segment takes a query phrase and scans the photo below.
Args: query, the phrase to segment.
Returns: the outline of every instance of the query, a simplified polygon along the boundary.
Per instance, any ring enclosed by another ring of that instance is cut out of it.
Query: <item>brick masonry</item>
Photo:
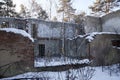
[[[31,69],[29,68],[33,67],[34,63],[33,65],[34,49],[34,45],[31,40],[26,37],[21,36],[23,35],[12,33],[13,32],[0,31],[0,75],[5,76],[9,76],[21,73],[25,72],[23,71],[25,70],[21,71],[19,67],[21,67],[18,65],[21,65],[22,68],[28,70],[26,69]],[[6,67],[10,67],[7,69],[6,68]],[[5,71],[6,69],[6,72],[3,71]]]

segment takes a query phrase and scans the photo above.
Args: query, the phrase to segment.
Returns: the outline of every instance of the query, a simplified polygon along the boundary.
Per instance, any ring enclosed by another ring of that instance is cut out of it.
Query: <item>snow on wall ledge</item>
[[[97,35],[108,34],[116,34],[120,35],[120,34],[113,32],[91,32],[93,33],[89,33],[84,35],[77,35],[76,37],[72,38],[68,38],[68,40],[72,40],[78,38],[85,38],[88,42],[92,42],[93,41],[95,36]]]
[[[86,35],[88,36],[84,39],[87,39],[90,43],[93,39],[94,41],[94,37],[97,35],[108,34],[118,34],[114,32],[93,32]]]
[[[26,32],[26,31],[14,28],[0,28],[0,31],[12,32],[16,34],[19,34],[25,37],[28,37],[33,43],[34,41],[34,40],[31,36],[31,35]]]

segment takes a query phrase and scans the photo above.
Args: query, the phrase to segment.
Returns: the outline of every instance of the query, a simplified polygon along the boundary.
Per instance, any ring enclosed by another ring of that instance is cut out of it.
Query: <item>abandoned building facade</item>
[[[48,57],[55,56],[59,56],[63,55],[77,57],[84,57],[88,55],[90,56],[90,54],[94,53],[94,52],[90,50],[90,46],[92,47],[96,45],[96,43],[93,45],[89,45],[89,43],[84,37],[82,38],[78,36],[81,35],[85,35],[85,33],[100,32],[109,32],[120,33],[120,26],[119,28],[120,22],[119,24],[120,18],[120,11],[117,11],[106,15],[102,17],[96,17],[88,16],[85,18],[84,25],[80,24],[67,23],[57,22],[50,22],[37,19],[32,19],[14,18],[0,17],[0,27],[3,28],[7,27],[14,28],[22,29],[29,33],[34,39],[34,53],[35,57],[43,57],[47,56]],[[111,36],[110,41],[114,39],[120,39],[118,38],[112,37]],[[108,36],[110,35],[109,33]],[[111,43],[110,44],[111,46]]]
[[[73,38],[77,35],[81,35],[84,34],[84,31],[82,26],[78,24],[65,23],[57,22],[50,22],[37,19],[29,19],[13,18],[0,18],[0,22],[1,26],[0,26],[1,28],[5,28],[9,27],[10,28],[15,28],[22,29],[29,33],[34,39],[34,43],[35,47],[34,46],[35,57],[39,57],[52,56],[60,56],[62,52],[62,40],[63,38],[67,39],[69,38]]]
[[[63,23],[61,22],[53,22],[45,21],[37,19],[28,19],[18,18],[0,17],[0,76],[8,77],[27,72],[35,71],[39,69],[34,67],[34,63],[35,57],[47,57],[48,60],[52,57],[56,57],[65,56],[80,59],[86,58],[92,60],[91,64],[96,65],[106,65],[120,62],[120,11],[116,11],[106,15],[102,17],[98,17],[86,16],[85,19],[84,24]],[[9,29],[12,28],[18,28],[15,30],[19,31],[17,32],[22,31],[22,33],[25,33],[32,36],[34,38],[34,42],[28,37],[23,36],[23,35],[12,32],[8,32],[4,30],[1,29],[6,28],[7,31],[9,27]],[[41,68],[40,71],[42,70]]]

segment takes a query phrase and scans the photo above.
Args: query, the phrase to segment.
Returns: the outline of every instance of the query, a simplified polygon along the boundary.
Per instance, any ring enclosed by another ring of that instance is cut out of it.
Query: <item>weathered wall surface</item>
[[[87,46],[88,48],[87,44],[88,44],[87,40],[83,38],[78,37],[72,40],[69,40],[69,39],[65,41],[66,45],[65,43],[65,55],[71,57],[80,59],[83,58],[88,58],[88,53]]]
[[[53,57],[57,56],[60,57],[61,53],[61,44],[62,44],[60,39],[54,39],[56,38],[50,39],[52,38],[48,39],[50,38],[38,38],[40,39],[36,41],[38,42],[34,44],[36,44],[35,49],[35,57],[41,57],[40,54],[44,54],[44,53],[40,53],[39,49],[39,45],[42,45],[40,44],[45,45],[45,54],[43,57]]]
[[[44,20],[34,19],[29,19],[27,20],[28,24],[28,25],[30,29],[30,31],[29,31],[32,36],[34,31],[33,28],[36,27],[36,34],[37,32],[36,36],[38,37],[47,38],[51,37],[54,38],[59,38],[63,37],[63,33],[65,33],[65,38],[72,38],[76,35],[79,34],[77,35],[84,34],[84,29],[81,25],[77,24],[69,23],[56,22],[42,21]],[[33,26],[33,24],[36,24],[36,26]]]
[[[68,23],[54,22],[40,21],[38,22],[37,33],[38,31],[37,36],[39,37],[46,38],[50,37],[55,38],[59,38],[63,37],[64,34],[65,36],[65,38],[72,38],[76,35],[84,34],[84,30],[83,27],[77,24]]]
[[[106,15],[101,18],[102,20],[102,29],[103,27],[102,31],[105,32],[113,32],[120,33],[120,10],[115,12],[114,12]]]
[[[84,28],[85,26],[85,31],[86,33],[97,32],[101,32],[102,31],[101,24],[101,19],[99,17],[87,16],[85,19]]]
[[[119,24],[120,20],[120,10],[118,10],[118,11],[110,13],[102,17],[99,17],[87,16],[85,20],[85,25],[84,28],[85,26],[85,31],[86,33],[95,32],[113,32],[120,33],[120,22]]]
[[[82,26],[79,24],[67,23],[57,22],[53,22],[45,21],[38,19],[30,19],[18,18],[14,18],[0,17],[0,27],[10,27],[15,28],[22,29],[26,31],[35,38],[39,37],[46,38],[50,37],[55,38],[61,38],[63,37],[68,38],[72,38],[76,35],[84,34],[84,30],[83,26]],[[64,35],[66,36],[63,36]]]
[[[31,33],[32,33],[31,35],[33,35],[33,32],[34,32],[38,33],[34,35],[36,35],[35,50],[35,56],[38,57],[42,57],[38,54],[42,54],[40,52],[39,45],[45,45],[45,56],[43,57],[52,56],[58,56],[58,55],[60,56],[62,52],[62,43],[61,39],[65,38],[63,37],[68,38],[72,38],[77,35],[84,34],[84,30],[83,27],[77,24],[67,23],[55,22],[51,22],[40,20],[33,19],[29,19],[28,22],[31,29]],[[32,26],[32,24],[36,24],[36,26]]]
[[[104,65],[116,63],[120,62],[120,58],[119,60],[120,54],[120,49],[114,48],[113,48],[112,44],[112,40],[119,40],[120,39],[120,35],[110,34],[104,34],[100,35],[96,35],[94,40],[89,44],[90,48],[90,56],[93,60],[93,64],[96,65]]]
[[[107,65],[116,63],[120,62],[120,58],[119,60],[120,54],[120,49],[113,47],[112,42],[112,40],[120,40],[120,35],[112,34],[98,34],[93,37],[94,38],[91,42],[87,42],[89,41],[84,37],[82,38],[78,37],[72,40],[68,40],[64,43],[66,43],[65,46],[65,55],[71,57],[80,59],[83,58],[88,58],[93,60],[92,65]]]
[[[26,30],[26,23],[27,25],[26,19],[16,18],[11,18],[7,17],[9,18],[5,17],[7,18],[3,17],[0,17],[0,27],[4,27],[15,28],[22,29]]]
[[[45,22],[40,22],[38,26],[38,31],[37,29],[38,33],[38,35],[37,33],[38,37],[47,38],[51,37],[60,38],[61,36],[61,27],[59,25],[61,24],[57,23],[59,24],[56,24],[52,23],[54,24]],[[58,26],[59,26],[59,27],[58,28]]]
[[[10,76],[22,73],[30,69],[30,67],[33,67],[34,63],[33,64],[34,51],[34,47],[32,41],[26,37],[23,37],[23,36],[19,34],[15,34],[11,32],[1,31],[0,32],[0,76]]]
[[[61,53],[61,49],[60,45],[62,44],[61,39],[63,39],[65,36],[66,40],[68,38],[72,38],[76,36],[77,35],[79,35],[84,34],[84,30],[83,26],[82,26],[78,24],[69,23],[55,22],[44,21],[39,19],[29,19],[13,18],[2,18],[1,16],[0,21],[1,26],[4,22],[8,22],[7,28],[8,27],[13,27],[23,29],[27,31],[31,36],[32,34],[32,37],[36,40],[35,45],[35,55],[39,54],[39,50],[38,47],[40,44],[44,44],[45,46],[45,54],[47,55],[49,52],[51,55]],[[53,47],[50,47],[51,46]],[[54,48],[56,49],[53,49]]]

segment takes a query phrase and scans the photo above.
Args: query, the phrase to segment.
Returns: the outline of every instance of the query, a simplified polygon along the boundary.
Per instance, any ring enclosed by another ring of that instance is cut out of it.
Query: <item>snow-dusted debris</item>
[[[33,43],[34,41],[34,40],[31,36],[31,35],[26,32],[26,31],[14,28],[0,28],[1,31],[12,32],[16,34],[20,34],[25,37],[28,37]]]
[[[61,65],[74,64],[85,64],[83,63],[89,64],[91,62],[87,59],[80,60],[76,59],[65,58],[61,57],[62,58],[54,58],[49,60],[48,58],[48,60],[44,59],[41,59],[39,58],[35,60],[34,65],[35,67],[39,67],[50,66],[56,66]]]

